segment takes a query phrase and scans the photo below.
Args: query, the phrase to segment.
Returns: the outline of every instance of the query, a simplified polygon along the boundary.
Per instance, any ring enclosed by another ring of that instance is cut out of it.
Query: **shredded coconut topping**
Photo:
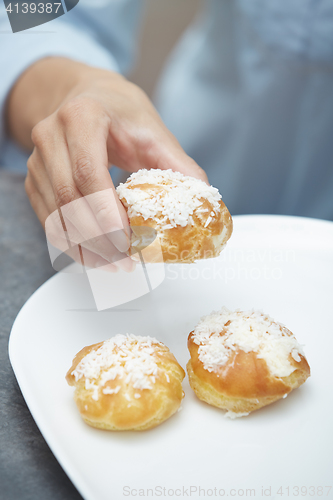
[[[220,213],[220,204],[221,196],[217,189],[208,185],[202,181],[171,170],[150,169],[150,170],[143,169],[132,174],[124,184],[122,182],[117,188],[117,193],[128,209],[128,213],[130,217],[140,215],[146,220],[152,219],[165,229],[170,229],[177,226],[185,227],[189,223],[194,224],[192,217],[193,213],[198,209],[198,212],[209,212],[208,209],[200,209],[206,199],[211,205],[213,210],[208,213],[205,228],[213,220],[216,215]]]
[[[244,417],[249,415],[249,412],[234,412],[230,410],[226,412],[224,416],[225,418],[234,419]]]
[[[72,373],[76,381],[85,378],[85,389],[92,389],[93,393],[92,397],[95,401],[99,399],[99,390],[102,389],[103,394],[117,394],[122,387],[118,384],[115,389],[104,387],[106,382],[113,380],[124,380],[125,384],[131,384],[133,388],[138,390],[151,389],[158,371],[158,367],[155,361],[156,348],[153,344],[163,345],[155,339],[147,336],[143,337],[132,335],[120,335],[120,334],[104,342],[102,346],[95,350],[90,351],[80,362]],[[130,399],[127,393],[125,393],[125,399]],[[138,398],[138,393],[134,396]]]
[[[265,360],[272,375],[278,377],[287,377],[296,369],[288,360],[289,354],[297,362],[301,361],[300,354],[304,354],[302,348],[294,336],[285,326],[259,311],[250,311],[244,312],[237,310],[233,312],[224,307],[218,312],[214,312],[210,315],[202,318],[193,333],[193,342],[199,346],[198,352],[200,360],[203,364],[205,369],[210,372],[217,371],[220,367],[225,365],[233,352],[241,350],[247,353],[252,351],[257,353],[257,357]]]
[[[117,394],[121,388],[121,386],[117,386],[117,387],[113,389],[109,387],[105,387],[102,392],[105,394]]]

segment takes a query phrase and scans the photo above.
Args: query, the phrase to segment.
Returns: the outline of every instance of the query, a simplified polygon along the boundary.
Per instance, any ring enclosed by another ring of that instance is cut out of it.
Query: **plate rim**
[[[82,478],[77,473],[76,468],[63,450],[62,446],[58,447],[56,438],[47,430],[47,424],[44,419],[34,406],[33,396],[31,396],[29,390],[25,384],[25,379],[15,353],[16,332],[22,316],[29,303],[42,291],[43,287],[56,278],[59,273],[56,273],[34,291],[21,308],[16,316],[11,329],[8,342],[8,352],[10,363],[22,395],[37,426],[52,453],[65,473],[69,478],[75,487],[85,500],[95,500],[94,494],[87,483],[82,482]],[[321,226],[327,225],[333,232],[333,221],[321,219],[305,217],[282,215],[258,214],[233,215],[233,219],[237,221],[246,220],[272,219],[276,222],[280,220],[289,223],[300,221]]]

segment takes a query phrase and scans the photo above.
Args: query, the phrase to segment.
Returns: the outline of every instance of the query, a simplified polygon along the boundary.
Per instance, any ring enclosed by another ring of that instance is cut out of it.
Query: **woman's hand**
[[[205,173],[183,150],[175,138],[164,125],[149,99],[142,90],[116,73],[97,69],[62,58],[48,58],[40,61],[28,69],[21,77],[13,89],[8,102],[8,124],[10,133],[22,146],[34,148],[28,162],[28,172],[25,185],[29,199],[52,244],[72,255],[75,260],[83,260],[86,265],[93,267],[108,264],[111,271],[120,267],[130,272],[135,264],[123,254],[129,247],[128,220],[124,209],[116,194],[108,169],[112,164],[130,172],[145,168],[173,169],[208,182]],[[73,246],[68,252],[68,239]]]

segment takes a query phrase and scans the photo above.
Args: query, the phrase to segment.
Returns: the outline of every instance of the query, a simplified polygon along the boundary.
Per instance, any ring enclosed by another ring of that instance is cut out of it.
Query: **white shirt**
[[[231,213],[270,213],[300,215],[333,219],[333,3],[329,0],[207,0],[204,11],[184,35],[170,59],[157,89],[155,101],[165,123],[176,136],[187,153],[205,169],[212,184],[219,188]],[[136,38],[142,10],[142,0],[80,0],[79,4],[64,16],[43,26],[17,34],[2,32],[10,29],[4,8],[0,2],[0,110],[12,85],[23,70],[36,60],[47,55],[62,55],[93,65],[126,73],[130,67],[135,54]],[[25,169],[26,154],[22,156],[4,134],[3,117],[0,135],[0,164]],[[31,33],[51,30],[57,33]]]

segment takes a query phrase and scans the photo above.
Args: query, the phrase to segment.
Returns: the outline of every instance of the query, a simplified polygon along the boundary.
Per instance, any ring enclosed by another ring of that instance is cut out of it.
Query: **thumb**
[[[196,178],[208,184],[209,184],[209,181],[205,171],[189,156],[185,152],[176,139],[172,136],[175,141],[156,141],[149,149],[140,162],[143,166],[139,168],[168,170],[169,169],[180,172],[184,175]]]

